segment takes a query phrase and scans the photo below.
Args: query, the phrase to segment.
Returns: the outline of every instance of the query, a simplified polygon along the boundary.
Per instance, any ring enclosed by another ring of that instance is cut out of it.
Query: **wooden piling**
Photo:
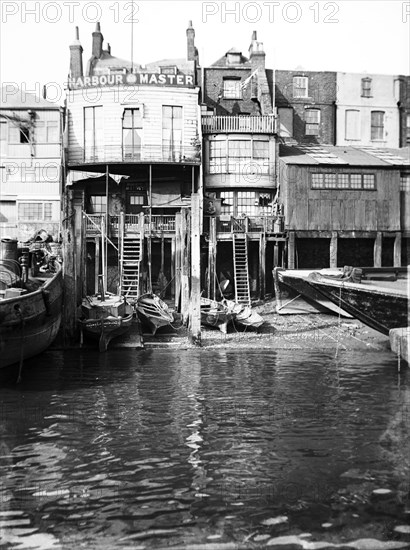
[[[200,284],[200,203],[199,195],[194,193],[191,199],[191,288],[190,311],[189,336],[191,343],[200,346],[201,344],[201,327],[200,304],[201,285]]]
[[[402,237],[401,232],[396,232],[396,234],[394,242],[393,259],[393,263],[394,267],[401,267],[401,257]]]
[[[266,233],[260,233],[259,246],[259,267],[260,265],[259,274],[259,295],[261,299],[265,299],[266,287]]]
[[[216,258],[217,248],[216,225],[216,217],[210,217],[209,233],[208,254],[208,269],[207,292],[207,296],[212,299],[215,299],[216,291]]]
[[[381,267],[382,265],[382,232],[377,232],[377,234],[374,243],[374,267]]]
[[[289,233],[288,244],[288,268],[291,269],[295,269],[295,253],[296,239],[296,235],[294,231],[290,231]]]
[[[331,236],[330,242],[329,259],[329,267],[332,268],[336,268],[337,266],[338,241],[338,235],[337,231],[332,231]]]

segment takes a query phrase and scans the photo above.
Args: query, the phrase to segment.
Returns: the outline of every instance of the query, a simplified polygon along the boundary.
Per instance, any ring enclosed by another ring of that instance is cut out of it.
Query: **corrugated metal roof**
[[[405,161],[406,157],[406,151],[386,149],[383,149],[383,154],[375,154],[376,149],[370,148],[359,148],[348,146],[316,145],[280,145],[279,155],[282,161],[287,164],[316,165],[322,164],[327,165],[354,166],[369,166],[382,167],[407,164]],[[407,149],[407,157],[409,153]]]

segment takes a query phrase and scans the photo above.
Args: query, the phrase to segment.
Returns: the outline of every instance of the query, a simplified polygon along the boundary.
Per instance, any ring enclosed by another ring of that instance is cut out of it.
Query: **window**
[[[28,221],[52,221],[52,203],[30,202],[20,202],[18,205],[18,219]]]
[[[371,140],[383,140],[384,136],[384,111],[371,111]]]
[[[223,97],[226,99],[242,99],[241,83],[239,78],[237,79],[224,79],[223,84]]]
[[[349,187],[349,174],[338,174],[338,183],[337,187],[343,189],[348,189]]]
[[[311,189],[338,189],[361,190],[375,190],[375,174],[337,173],[311,173]]]
[[[269,158],[269,142],[265,140],[262,140],[255,138],[253,140],[253,158],[256,159],[261,159],[268,160]]]
[[[129,201],[130,205],[144,205],[144,196],[142,195],[130,195],[129,197]]]
[[[17,123],[13,123],[9,125],[9,143],[14,144],[26,144],[30,142],[30,130],[27,126],[19,125]]]
[[[175,66],[163,66],[160,68],[161,74],[173,75],[176,75],[177,73],[177,67]]]
[[[229,138],[223,135],[223,138],[215,139],[209,141],[209,173],[214,174],[214,173],[269,174],[269,142],[267,138],[256,136],[239,139],[236,137]]]
[[[102,157],[103,131],[103,110],[102,106],[97,106],[93,107],[84,107],[84,138],[85,160],[88,161],[98,160]]]
[[[221,193],[220,191],[221,205],[221,214],[224,215],[232,215],[234,210],[234,195],[233,191],[222,191]]]
[[[293,80],[293,97],[296,98],[304,98],[308,97],[308,78],[306,77],[294,77]]]
[[[363,177],[363,189],[374,189],[375,187],[375,176],[372,174],[364,174]]]
[[[124,109],[123,120],[123,158],[126,159],[140,160],[141,156],[142,128],[142,114],[140,108],[130,109]]]
[[[244,214],[251,216],[257,215],[255,201],[256,197],[255,196],[255,192],[245,191],[238,191],[237,196],[237,216]]]
[[[241,53],[237,52],[239,53],[228,53],[227,58],[228,64],[231,65],[235,65],[240,64],[241,60]]]
[[[360,110],[346,110],[345,115],[345,140],[360,140]]]
[[[332,188],[336,187],[336,174],[329,173],[325,173],[327,174],[324,174],[324,187],[327,188]]]
[[[0,222],[11,223],[15,223],[16,219],[16,202],[14,201],[0,201]]]
[[[35,130],[35,138],[37,143],[59,143],[59,125],[58,121],[41,121],[36,123]]]
[[[105,214],[107,210],[107,199],[105,195],[98,195],[96,196],[91,196],[90,199],[90,213],[93,214]]]
[[[400,178],[400,191],[406,192],[410,192],[410,175],[402,175]]]
[[[182,155],[182,106],[162,106],[162,143],[163,151],[162,151],[164,160],[179,161]]]
[[[365,77],[367,78],[362,78],[361,83],[361,96],[364,97],[372,97],[372,82],[371,78]]]
[[[305,135],[319,135],[320,115],[320,109],[306,109],[305,114],[306,127],[305,128]]]
[[[218,173],[225,172],[226,168],[226,156],[227,151],[226,147],[227,143],[226,140],[220,140],[216,141],[209,141],[209,173]]]

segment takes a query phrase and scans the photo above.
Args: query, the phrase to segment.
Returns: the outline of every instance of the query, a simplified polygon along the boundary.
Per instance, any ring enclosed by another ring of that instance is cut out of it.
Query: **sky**
[[[292,1],[211,1],[131,0],[46,0],[42,1],[0,0],[0,80],[2,84],[13,82],[29,91],[40,90],[45,83],[57,83],[63,90],[69,67],[69,46],[75,35],[75,26],[79,27],[85,68],[91,53],[92,34],[97,20],[101,21],[104,44],[110,43],[112,55],[131,60],[131,38],[133,33],[133,60],[143,65],[160,59],[186,56],[186,29],[191,19],[195,30],[195,40],[202,66],[209,66],[234,46],[247,55],[253,30],[257,30],[258,40],[264,43],[267,68],[275,69],[324,70],[376,74],[410,74],[410,1],[382,0]]]

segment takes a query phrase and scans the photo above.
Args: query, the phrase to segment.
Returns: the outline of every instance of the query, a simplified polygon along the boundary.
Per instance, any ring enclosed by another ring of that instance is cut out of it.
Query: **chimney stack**
[[[112,55],[111,54],[111,48],[110,43],[107,43],[107,50],[108,54]]]
[[[255,70],[257,68],[265,69],[265,59],[266,55],[263,47],[263,43],[257,41],[257,32],[253,31],[251,42],[249,49],[249,59],[251,63],[252,70]]]
[[[186,31],[187,39],[187,60],[190,61],[195,61],[196,59],[195,37],[195,32],[192,26],[192,21],[189,21],[189,25]]]
[[[77,25],[75,33],[75,39],[70,46],[70,77],[74,78],[83,77],[83,61],[82,57],[83,49],[80,42],[79,37],[79,29]]]
[[[100,23],[101,22],[97,22],[96,25],[96,29],[92,34],[92,56],[98,59],[101,57],[102,53],[103,40],[103,36],[101,32]]]

